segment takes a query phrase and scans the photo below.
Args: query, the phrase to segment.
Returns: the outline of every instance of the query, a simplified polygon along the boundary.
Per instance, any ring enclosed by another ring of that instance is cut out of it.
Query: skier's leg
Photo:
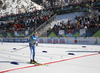
[[[33,50],[31,46],[30,47],[30,64],[32,62],[33,56]]]
[[[37,63],[35,60],[35,44],[33,47],[33,62],[36,63]]]
[[[33,59],[35,59],[35,45],[32,46],[33,52]]]

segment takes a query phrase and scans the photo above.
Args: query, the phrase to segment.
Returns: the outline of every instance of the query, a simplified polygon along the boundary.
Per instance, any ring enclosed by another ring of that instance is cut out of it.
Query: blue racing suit
[[[36,36],[37,40],[36,38],[36,42],[38,45],[38,36]]]
[[[33,34],[32,37],[31,35],[29,41],[30,53],[31,51],[30,55],[30,59],[35,59],[35,44],[37,40],[37,36],[36,38]]]

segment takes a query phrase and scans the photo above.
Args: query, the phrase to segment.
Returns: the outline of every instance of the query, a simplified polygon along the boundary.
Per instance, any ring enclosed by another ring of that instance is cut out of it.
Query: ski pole
[[[21,50],[29,46],[28,44],[27,46],[20,48],[14,51],[11,51],[11,53],[14,52]]]

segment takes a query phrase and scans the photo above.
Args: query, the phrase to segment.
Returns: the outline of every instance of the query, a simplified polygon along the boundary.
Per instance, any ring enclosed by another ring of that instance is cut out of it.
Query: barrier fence
[[[81,29],[75,30],[77,29],[73,29],[59,30],[51,30],[47,31],[47,37],[100,37],[100,28],[89,28],[87,29]]]
[[[42,43],[53,44],[79,44],[92,45],[100,45],[100,37],[41,37],[38,39],[38,43]],[[0,38],[0,41],[1,43],[6,42],[10,42],[15,43],[13,42],[20,43],[28,43],[28,40],[30,39],[26,38]]]

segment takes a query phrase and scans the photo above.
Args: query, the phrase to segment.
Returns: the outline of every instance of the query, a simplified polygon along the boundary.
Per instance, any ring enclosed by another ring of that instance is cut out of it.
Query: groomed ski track
[[[100,45],[81,45],[65,44],[39,44],[39,46],[36,46],[36,60],[41,63],[43,63],[49,66],[42,65],[44,66],[42,66],[29,64],[25,63],[25,62],[29,60],[30,53],[29,48],[27,45],[29,44],[27,43],[2,43],[4,44],[0,44],[1,47],[0,52],[0,73],[20,73],[24,72],[25,73],[29,72],[32,73],[32,72],[39,73],[47,73],[45,72],[52,73],[50,72],[55,73],[55,72],[62,73],[60,72],[65,73],[65,72],[72,73],[95,73],[93,72],[99,73],[100,69],[100,62],[99,64],[100,58],[99,59],[100,54],[99,53]],[[12,49],[15,48],[15,46],[17,50],[18,49],[24,47],[26,48],[24,48],[22,49],[17,51],[15,50],[17,52],[12,52],[12,53],[10,52],[14,50]],[[20,63],[18,64],[20,65],[16,65],[9,63],[13,61]],[[68,55],[68,53],[73,53],[76,55]],[[47,53],[41,52],[43,51],[47,51]],[[86,46],[86,48],[81,47],[83,46]],[[25,47],[26,45],[27,47]]]

